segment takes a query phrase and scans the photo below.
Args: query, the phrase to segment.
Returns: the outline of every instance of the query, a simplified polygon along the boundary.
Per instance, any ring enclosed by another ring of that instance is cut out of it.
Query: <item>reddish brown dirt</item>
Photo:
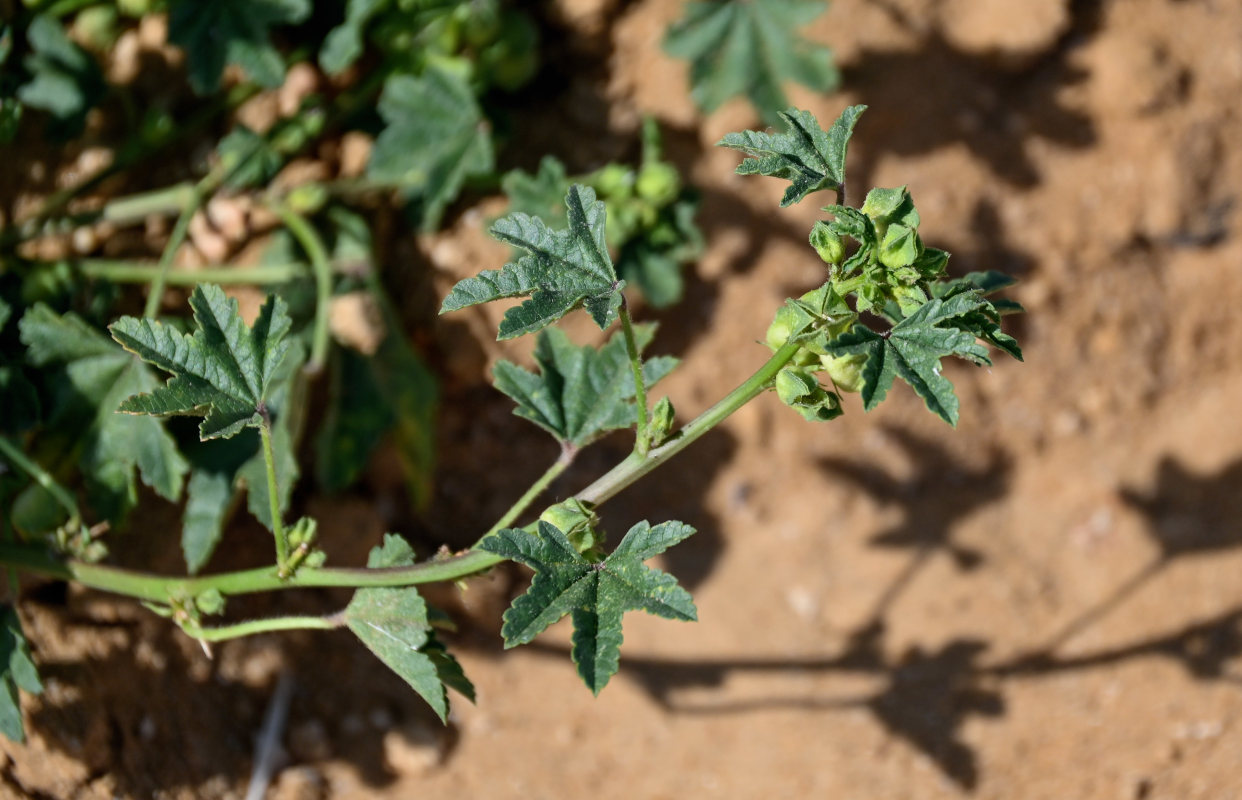
[[[273,797],[948,798],[1126,800],[1242,797],[1242,321],[1242,219],[1235,209],[1242,186],[1242,5],[1224,0],[981,3],[967,15],[947,0],[838,0],[812,31],[837,50],[845,92],[822,98],[796,90],[794,102],[831,119],[847,101],[869,103],[853,148],[851,196],[871,185],[910,184],[928,240],[954,251],[954,270],[997,268],[1019,275],[1025,364],[951,368],[964,409],[956,432],[930,416],[905,389],[869,416],[851,399],[844,420],[813,428],[769,397],[750,405],[653,479],[608,504],[605,518],[618,531],[642,518],[687,520],[701,531],[663,562],[695,591],[700,623],[628,617],[621,672],[597,700],[578,683],[566,653],[569,628],[557,625],[534,646],[503,653],[495,629],[516,571],[473,582],[457,606],[467,623],[455,646],[480,695],[477,707],[458,700],[448,730],[431,723],[417,698],[345,635],[281,636],[220,646],[213,662],[145,610],[77,591],[32,590],[23,611],[49,691],[25,700],[31,743],[9,746],[0,797],[242,797],[262,715],[282,672],[296,687]],[[678,5],[651,0],[625,5],[564,2],[566,20],[586,38],[565,49],[612,48],[606,66],[569,78],[569,94],[610,110],[585,121],[624,138],[642,112],[656,115],[668,129],[669,151],[704,194],[701,219],[710,243],[684,305],[664,314],[657,347],[686,361],[663,388],[686,419],[731,388],[765,357],[756,341],[783,297],[815,285],[820,267],[803,239],[816,207],[777,210],[777,182],[731,175],[737,155],[711,147],[723,133],[755,124],[742,102],[702,119],[687,104],[683,65],[660,54],[657,40]],[[529,352],[490,341],[491,310],[447,320],[435,337],[447,376],[438,505],[426,522],[426,539],[470,542],[523,488],[490,466],[528,475],[554,457],[485,387],[482,365]],[[488,208],[462,214],[449,232],[419,245],[441,291],[460,275],[500,264],[505,251],[483,237]],[[386,525],[375,502],[357,498],[315,504],[336,560],[361,560]],[[604,470],[625,445],[606,441],[554,489],[563,496]],[[340,596],[264,599],[246,610],[335,607]],[[584,166],[620,139],[599,134],[575,157]],[[381,461],[370,485],[386,485]]]

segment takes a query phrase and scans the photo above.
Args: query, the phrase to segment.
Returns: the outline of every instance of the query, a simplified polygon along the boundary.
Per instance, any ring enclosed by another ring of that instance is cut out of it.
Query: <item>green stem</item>
[[[92,588],[154,602],[166,602],[173,597],[192,597],[214,588],[225,596],[301,587],[395,587],[456,580],[483,571],[506,559],[476,548],[451,558],[435,559],[406,567],[382,568],[314,568],[302,566],[294,575],[282,576],[279,566],[190,578],[158,576],[130,570],[72,560],[63,561],[38,548],[0,543],[0,564],[14,565],[27,571],[76,582]],[[597,504],[603,503],[682,450],[770,386],[777,372],[794,357],[801,345],[789,342],[777,351],[763,366],[739,387],[687,425],[669,441],[644,456],[634,453],[578,494],[576,499]],[[269,468],[269,491],[275,499],[274,470]],[[279,524],[278,509],[273,510],[273,520]],[[265,458],[271,445],[264,438]],[[554,479],[557,464],[548,470]],[[519,504],[533,502],[524,495]]]
[[[273,203],[270,207],[282,220],[287,228],[305,252],[311,263],[317,286],[316,312],[310,357],[304,369],[311,374],[319,374],[326,362],[329,340],[329,317],[332,283],[332,266],[322,239],[305,218],[282,203]]]
[[[289,546],[288,535],[284,528],[281,514],[270,420],[265,413],[263,422],[259,429],[262,443],[269,498],[269,506],[276,549],[277,569],[280,576],[285,577],[289,556]]]
[[[598,505],[603,503],[684,449],[758,395],[770,387],[776,375],[796,354],[801,346],[801,342],[789,342],[776,351],[771,358],[743,383],[702,414],[687,424],[667,442],[644,455],[635,452],[585,489],[576,495],[577,499]]]
[[[45,470],[35,462],[31,460],[15,445],[4,437],[0,437],[0,453],[14,465],[26,472],[66,510],[72,522],[80,519],[80,512],[74,497]]]
[[[166,285],[191,286],[203,283],[257,285],[281,284],[305,276],[308,271],[306,265],[298,262],[266,264],[251,267],[237,267],[222,265],[214,265],[192,270],[170,270],[165,276]],[[159,266],[120,260],[100,259],[80,259],[73,264],[85,277],[112,281],[118,283],[147,283],[153,281]]]
[[[478,541],[511,525],[547,488],[573,461],[578,450],[569,444],[563,444],[561,455],[545,472],[505,513]]]
[[[192,638],[208,642],[215,642],[269,632],[305,629],[331,629],[342,627],[345,623],[343,615],[338,613],[326,616],[290,616],[251,620],[233,624],[213,627],[201,627],[191,622],[181,623],[181,629]]]
[[[648,410],[645,385],[643,374],[641,355],[638,349],[628,308],[628,304],[623,294],[619,313],[635,386],[635,403],[637,414],[635,453],[646,456],[650,443],[648,439]]]
[[[147,318],[153,318],[157,315],[161,299],[176,252],[187,236],[190,222],[203,203],[206,195],[213,189],[216,182],[214,175],[208,175],[196,185],[188,197],[179,215],[159,260],[154,278],[151,284],[143,316]]]

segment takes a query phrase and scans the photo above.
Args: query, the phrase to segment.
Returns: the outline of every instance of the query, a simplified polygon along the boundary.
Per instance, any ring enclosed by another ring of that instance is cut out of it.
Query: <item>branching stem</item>
[[[169,272],[178,249],[185,240],[191,220],[201,207],[207,195],[214,189],[219,180],[213,172],[201,180],[193,189],[186,199],[159,260],[150,288],[143,316],[147,318],[154,318],[157,314]]]
[[[250,267],[234,267],[222,265],[215,265],[193,270],[169,270],[164,277],[166,285],[192,286],[204,283],[254,285],[269,285],[285,283],[307,275],[309,271],[306,264],[296,262],[275,264],[266,264]],[[130,261],[106,259],[81,259],[73,263],[76,269],[89,278],[108,280],[117,283],[151,283],[158,273],[158,266]]]
[[[291,575],[283,575],[280,566],[189,578],[163,576],[72,560],[60,560],[41,549],[0,543],[0,564],[12,565],[30,572],[73,581],[89,587],[154,602],[166,602],[173,597],[192,597],[213,589],[226,596],[300,587],[395,587],[456,580],[484,571],[505,559],[476,548],[449,558],[435,559],[410,566],[387,568],[315,568],[303,566]],[[687,425],[663,445],[644,455],[634,453],[575,496],[581,501],[601,504],[671,458],[769,387],[778,371],[792,359],[801,345],[793,341],[783,346],[739,387]],[[269,431],[261,426],[268,472],[273,521],[277,529],[278,564],[284,565],[289,546],[280,522]],[[512,522],[569,463],[565,453],[539,480],[498,523],[493,531]]]

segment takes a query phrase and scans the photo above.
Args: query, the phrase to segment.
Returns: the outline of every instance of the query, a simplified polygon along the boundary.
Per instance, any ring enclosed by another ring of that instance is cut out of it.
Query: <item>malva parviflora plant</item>
[[[507,647],[525,644],[566,615],[573,619],[572,657],[587,688],[599,693],[617,670],[624,614],[635,609],[683,622],[696,619],[696,605],[674,577],[645,563],[695,532],[678,520],[638,521],[611,547],[595,513],[598,507],[664,464],[747,403],[769,391],[809,421],[826,422],[842,415],[840,392],[859,392],[865,409],[876,407],[901,377],[941,419],[956,425],[959,403],[941,365],[946,356],[988,365],[988,345],[1021,359],[1017,343],[1000,329],[1000,316],[1019,307],[987,296],[1011,282],[995,272],[946,277],[947,252],[923,245],[915,202],[905,187],[872,189],[858,208],[844,204],[846,146],[865,107],[853,106],[825,131],[810,113],[792,108],[781,113],[786,131],[729,133],[719,144],[747,154],[736,171],[788,180],[783,207],[825,190],[837,199],[810,231],[809,243],[827,269],[824,284],[778,308],[765,337],[771,352],[752,374],[700,416],[680,426],[667,396],[653,402],[653,389],[677,364],[671,356],[646,356],[655,327],[634,321],[610,253],[605,205],[591,186],[572,183],[564,193],[565,227],[553,228],[539,218],[518,211],[493,223],[491,234],[515,248],[513,261],[459,282],[444,300],[441,314],[505,298],[522,298],[499,323],[499,339],[536,334],[535,371],[502,360],[494,370],[494,385],[518,404],[515,413],[539,426],[559,442],[560,455],[503,516],[466,551],[420,561],[402,537],[387,534],[364,566],[329,565],[316,545],[315,519],[282,520],[282,462],[290,458],[286,419],[299,411],[287,376],[307,355],[290,334],[287,302],[271,295],[250,327],[218,286],[201,285],[191,294],[192,326],[124,316],[109,327],[114,342],[169,378],[162,384],[136,369],[115,409],[138,422],[132,433],[160,446],[159,416],[199,415],[201,440],[225,440],[256,429],[261,442],[260,487],[275,547],[275,563],[235,572],[175,578],[93,563],[36,540],[0,544],[0,564],[135,598],[205,644],[278,630],[348,628],[445,718],[448,687],[472,699],[472,686],[436,631],[444,615],[425,604],[419,585],[460,580],[513,560],[533,570],[533,581],[504,614],[502,633]],[[325,586],[353,587],[354,599],[336,614],[215,622],[230,598],[242,594]],[[572,498],[543,509],[534,505],[544,489],[602,434],[623,428],[635,431],[630,455]],[[16,691],[38,691],[37,671],[12,610],[4,617],[0,724],[10,736],[21,733]],[[37,306],[20,321],[23,340],[36,360],[52,358],[65,348],[63,321]],[[7,440],[0,438],[0,456],[38,481],[65,508],[73,525],[81,525],[74,497]],[[601,347],[578,346],[552,324],[580,308],[603,330],[620,327]],[[94,357],[117,359],[117,370],[136,364],[110,342],[83,335],[71,345]],[[90,539],[85,531],[64,529],[62,540]]]

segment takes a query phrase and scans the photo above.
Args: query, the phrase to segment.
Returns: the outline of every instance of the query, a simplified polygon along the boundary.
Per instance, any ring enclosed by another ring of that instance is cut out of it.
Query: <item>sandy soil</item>
[[[749,406],[652,480],[608,504],[604,519],[617,531],[642,518],[686,520],[700,532],[663,561],[696,594],[699,624],[629,617],[621,672],[597,700],[578,683],[567,655],[568,626],[556,626],[534,646],[503,653],[496,630],[505,599],[523,585],[518,570],[477,580],[454,606],[464,625],[454,644],[480,695],[477,707],[459,699],[447,730],[346,634],[262,638],[219,647],[215,662],[144,610],[64,587],[32,587],[23,611],[49,691],[27,702],[30,744],[7,745],[0,797],[242,797],[261,720],[282,674],[294,691],[273,798],[783,798],[1208,799],[1242,797],[1242,314],[1242,223],[1235,206],[1242,183],[1242,5],[1226,0],[1128,0],[1031,3],[838,0],[812,31],[837,50],[845,91],[825,98],[794,91],[794,102],[830,119],[848,102],[869,103],[852,148],[851,195],[873,185],[910,184],[929,241],[954,252],[953,270],[997,268],[1019,275],[1025,364],[951,368],[964,409],[956,432],[929,415],[906,389],[868,416],[852,397],[844,420],[813,428],[769,397]],[[815,206],[777,210],[777,182],[731,175],[737,155],[711,147],[723,133],[755,124],[741,102],[701,120],[687,103],[683,65],[660,54],[657,42],[677,3],[562,2],[568,37],[557,48],[569,99],[528,113],[588,133],[567,160],[582,168],[622,147],[644,112],[666,125],[669,151],[704,194],[701,220],[710,243],[684,305],[663,314],[655,349],[686,359],[664,388],[686,419],[731,388],[766,356],[756,343],[782,297],[814,286],[821,268],[804,240]],[[447,378],[437,505],[417,533],[427,542],[470,542],[523,488],[504,475],[478,476],[478,464],[516,465],[526,475],[555,456],[484,383],[485,364],[528,352],[490,342],[491,310],[463,315],[424,337]],[[336,560],[360,560],[386,526],[378,498],[394,484],[381,458],[363,491],[334,501],[311,501]],[[415,256],[435,277],[421,291],[442,293],[460,274],[498,265],[505,251],[483,236],[488,207],[459,214],[448,232],[418,244]],[[625,442],[606,441],[552,490],[566,496],[623,455]],[[247,612],[334,608],[340,595],[314,594],[254,600]]]

